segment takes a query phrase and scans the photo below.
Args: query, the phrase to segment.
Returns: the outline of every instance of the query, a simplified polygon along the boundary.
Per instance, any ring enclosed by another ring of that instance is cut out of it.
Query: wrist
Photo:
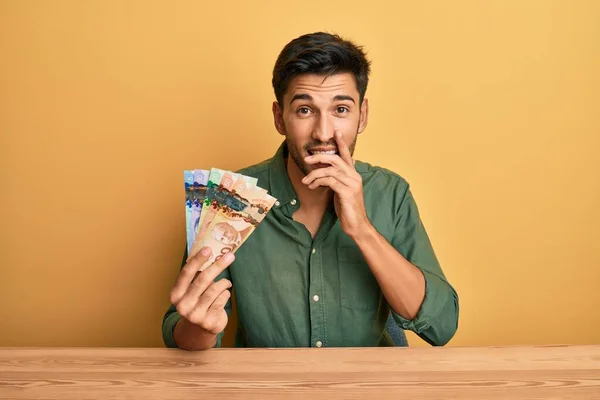
[[[173,338],[177,346],[182,349],[189,350],[204,350],[213,347],[216,343],[218,335],[210,332],[182,317],[177,323],[174,329]]]
[[[355,231],[348,235],[359,247],[364,244],[371,242],[376,237],[378,233],[375,228],[367,218],[365,218],[365,222]]]

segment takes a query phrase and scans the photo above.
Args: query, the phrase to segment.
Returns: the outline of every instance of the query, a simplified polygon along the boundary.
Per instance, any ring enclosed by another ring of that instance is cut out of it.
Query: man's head
[[[342,132],[342,139],[350,148],[353,154],[357,135],[366,128],[368,117],[368,101],[365,97],[370,71],[370,64],[361,47],[336,35],[319,32],[298,37],[287,44],[281,52],[274,67],[272,82],[276,98],[273,107],[275,125],[279,133],[285,136],[290,155],[300,170],[305,174],[314,168],[304,163],[304,157],[319,151],[338,151],[334,135],[335,131]]]

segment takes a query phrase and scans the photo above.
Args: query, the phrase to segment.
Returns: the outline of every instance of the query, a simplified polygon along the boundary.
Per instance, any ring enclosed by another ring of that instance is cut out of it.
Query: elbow
[[[443,346],[449,343],[456,333],[458,329],[459,311],[458,298],[455,292],[449,308],[445,314],[445,318],[441,318],[438,326],[436,330],[435,341],[434,339],[432,345],[439,346]]]
[[[450,329],[446,329],[440,332],[436,339],[432,344],[432,345],[437,346],[444,346],[448,344],[455,335],[456,331],[457,331],[457,327],[455,327]]]

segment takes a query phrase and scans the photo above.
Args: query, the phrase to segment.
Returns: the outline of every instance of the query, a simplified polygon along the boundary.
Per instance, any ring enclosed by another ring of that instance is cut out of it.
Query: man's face
[[[353,155],[357,137],[366,127],[368,114],[368,100],[364,99],[361,107],[359,103],[359,95],[353,75],[349,73],[342,73],[327,77],[322,75],[310,74],[299,75],[292,79],[282,100],[283,104],[273,103],[273,111],[276,128],[280,134],[285,135],[290,156],[298,167],[305,175],[314,169],[328,166],[323,164],[311,165],[306,164],[304,160],[306,156],[322,152],[339,154],[334,134],[339,130],[342,134],[342,140],[349,148]]]

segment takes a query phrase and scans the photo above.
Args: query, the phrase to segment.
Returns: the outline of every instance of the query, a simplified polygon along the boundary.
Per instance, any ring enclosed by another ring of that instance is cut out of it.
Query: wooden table
[[[396,348],[248,349],[217,349],[201,352],[189,352],[177,349],[87,348],[0,348],[0,399],[77,399],[238,399],[243,398],[266,399],[291,398],[308,399],[363,399],[367,398],[458,399],[600,399],[600,346],[588,346]]]

